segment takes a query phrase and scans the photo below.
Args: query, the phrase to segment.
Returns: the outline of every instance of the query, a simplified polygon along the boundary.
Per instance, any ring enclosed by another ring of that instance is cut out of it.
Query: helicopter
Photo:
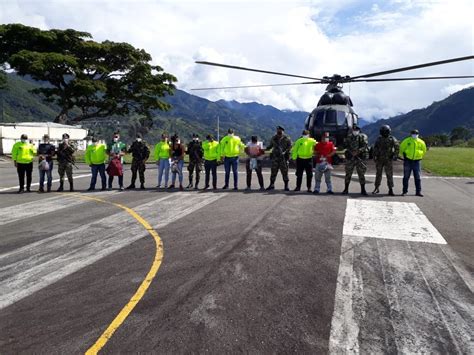
[[[219,87],[198,88],[190,90],[208,90],[235,89],[261,87],[327,84],[325,92],[320,98],[316,108],[313,109],[304,122],[305,129],[309,130],[312,137],[319,141],[325,132],[329,132],[331,139],[337,146],[341,145],[354,126],[358,124],[358,116],[354,110],[351,98],[342,91],[343,84],[355,82],[380,82],[399,81],[474,78],[474,76],[441,76],[419,77],[387,78],[375,78],[380,76],[412,70],[433,66],[474,59],[474,56],[470,56],[460,57],[409,66],[377,72],[354,76],[335,74],[331,76],[323,76],[322,78],[277,72],[204,61],[195,61],[195,63],[202,65],[214,66],[281,76],[292,77],[313,80],[304,82],[277,84],[254,85]]]

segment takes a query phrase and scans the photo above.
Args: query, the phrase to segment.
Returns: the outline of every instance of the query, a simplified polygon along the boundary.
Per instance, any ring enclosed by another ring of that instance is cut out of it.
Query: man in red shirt
[[[332,187],[331,179],[332,161],[332,156],[336,153],[336,148],[329,138],[329,133],[325,132],[323,136],[323,140],[317,143],[314,148],[314,153],[316,161],[315,174],[315,185],[314,194],[319,194],[322,176],[324,174],[327,187],[327,194],[333,194]]]

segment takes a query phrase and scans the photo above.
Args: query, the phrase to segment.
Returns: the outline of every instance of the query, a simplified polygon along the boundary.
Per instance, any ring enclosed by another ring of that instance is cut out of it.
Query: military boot
[[[126,189],[128,190],[135,189],[136,188],[135,184],[130,184]]]
[[[60,183],[59,189],[58,187],[57,192],[62,192],[64,189],[64,183],[62,180]]]
[[[395,196],[394,191],[393,193],[393,188],[389,188],[388,195],[391,196]]]
[[[141,183],[140,185],[140,189],[143,190],[145,189],[144,183]]]
[[[345,195],[349,193],[349,183],[345,183],[345,188],[342,193],[342,194],[346,194]]]
[[[287,181],[283,182],[285,183],[284,191],[290,191],[289,186],[289,182]]]
[[[361,184],[361,195],[368,195],[365,188],[365,184]]]
[[[270,184],[266,189],[267,191],[274,190],[275,189],[274,184]]]
[[[70,181],[69,184],[70,188],[70,192],[74,192],[74,186],[73,181]]]
[[[379,192],[379,188],[377,187],[376,186],[372,193],[373,194],[378,194]]]

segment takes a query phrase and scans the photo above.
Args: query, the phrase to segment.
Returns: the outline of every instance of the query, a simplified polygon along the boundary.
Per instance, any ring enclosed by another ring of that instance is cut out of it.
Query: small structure
[[[21,134],[27,134],[30,141],[37,146],[45,134],[49,135],[51,143],[57,145],[62,139],[62,135],[65,133],[69,134],[70,140],[75,142],[79,150],[85,150],[87,143],[86,138],[88,134],[88,130],[84,129],[80,126],[73,126],[49,122],[32,122],[10,123],[4,123],[0,122],[0,155],[11,154],[12,147],[18,140],[19,142]]]

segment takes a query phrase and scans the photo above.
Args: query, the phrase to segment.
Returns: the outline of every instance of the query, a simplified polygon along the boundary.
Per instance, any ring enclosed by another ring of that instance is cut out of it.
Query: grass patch
[[[442,176],[474,177],[474,148],[454,147],[439,147],[435,148],[430,148],[427,152],[422,162],[422,166],[425,171]]]

